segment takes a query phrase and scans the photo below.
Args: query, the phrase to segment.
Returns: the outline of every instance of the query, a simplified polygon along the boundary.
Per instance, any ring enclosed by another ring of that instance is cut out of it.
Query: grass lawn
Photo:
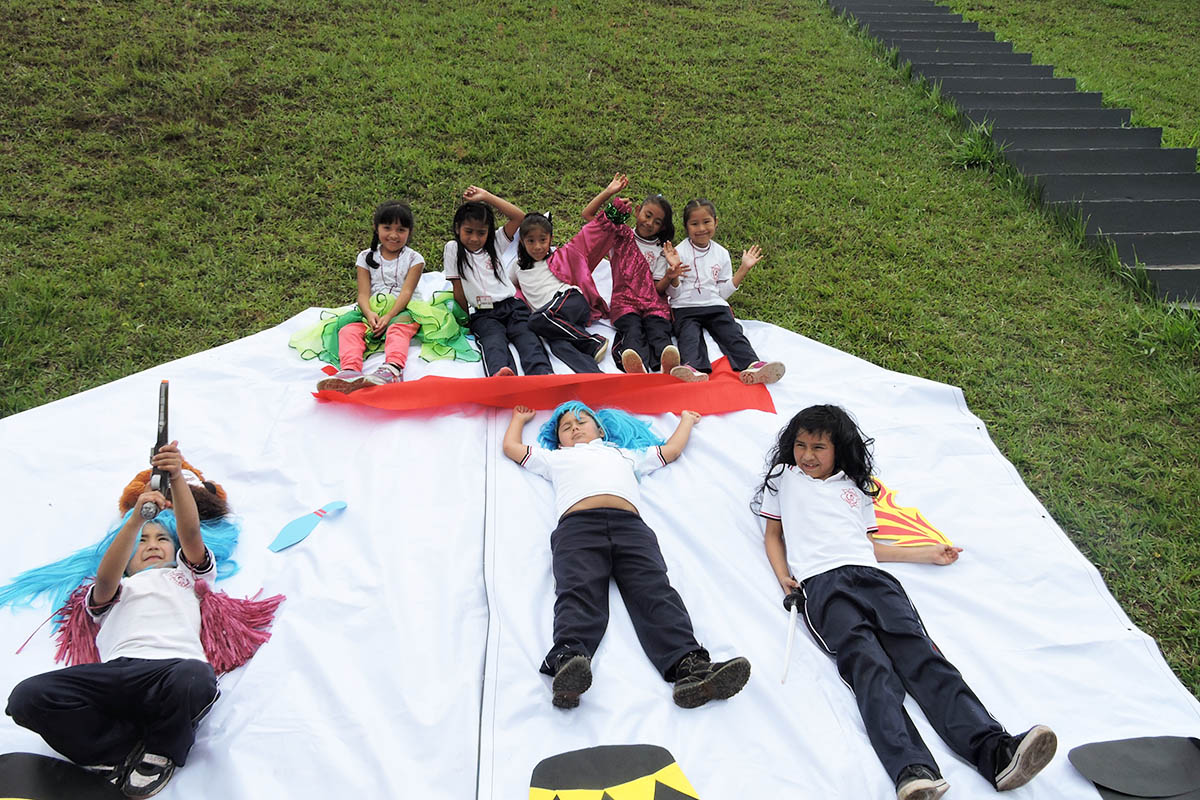
[[[1100,570],[1135,621],[1160,641],[1172,666],[1194,693],[1200,690],[1198,572],[1200,356],[1163,340],[1170,319],[1109,273],[1102,258],[1042,216],[1004,175],[952,167],[959,130],[817,2],[628,4],[610,0],[553,6],[517,1],[472,5],[293,2],[2,2],[0,53],[8,69],[0,100],[0,270],[0,413],[9,414],[268,327],[311,305],[339,305],[353,297],[352,258],[369,240],[369,213],[385,197],[408,198],[418,215],[412,244],[437,268],[457,197],[468,183],[483,185],[528,209],[554,209],[568,237],[579,209],[617,170],[629,172],[638,192],[661,191],[678,204],[699,193],[714,199],[721,219],[719,238],[732,252],[758,241],[768,255],[735,296],[737,314],[779,324],[887,367],[959,385],[1026,482]]]

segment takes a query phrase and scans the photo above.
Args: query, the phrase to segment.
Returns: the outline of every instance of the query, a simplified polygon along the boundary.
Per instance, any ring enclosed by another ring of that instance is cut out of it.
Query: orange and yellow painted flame
[[[927,521],[915,507],[902,507],[896,503],[896,493],[876,478],[880,493],[874,500],[876,518],[879,525],[879,531],[875,538],[888,541],[896,546],[917,546],[933,544],[949,545],[953,543],[940,531]]]

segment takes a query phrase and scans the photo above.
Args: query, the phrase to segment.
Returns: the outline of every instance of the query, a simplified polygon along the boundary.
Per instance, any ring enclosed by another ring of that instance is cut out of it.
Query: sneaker
[[[709,375],[699,371],[689,365],[679,365],[670,370],[669,374],[679,380],[690,383],[695,382],[704,382],[709,380]]]
[[[369,379],[359,370],[344,369],[332,376],[318,382],[317,391],[335,391],[347,394],[370,385]]]
[[[401,368],[389,363],[385,363],[373,373],[364,379],[372,385],[384,385],[402,382],[403,378],[403,372]]]
[[[1002,739],[996,751],[996,774],[993,782],[997,791],[1005,791],[1021,787],[1027,783],[1049,764],[1055,754],[1057,746],[1057,737],[1051,729],[1043,725],[1037,725],[1026,732],[1015,737],[1007,736]]]
[[[122,792],[129,798],[145,798],[157,794],[169,781],[175,770],[175,764],[169,757],[143,752],[136,761],[126,777],[122,786]]]
[[[625,374],[645,374],[647,371],[643,361],[639,354],[632,349],[625,349],[621,355],[621,361]]]
[[[748,681],[751,668],[749,661],[742,656],[723,662],[711,663],[703,653],[691,653],[683,658],[676,669],[676,678],[673,693],[674,703],[683,708],[696,708],[712,700],[727,699],[738,693]]]
[[[124,763],[114,765],[84,765],[80,767],[85,771],[100,778],[111,785],[119,787],[123,784],[126,775]]]
[[[662,374],[673,374],[673,370],[680,365],[681,358],[678,348],[674,345],[669,345],[665,347],[660,355],[660,370]]]
[[[902,770],[897,780],[897,800],[935,800],[945,794],[949,788],[949,783],[933,770],[923,765],[915,764],[906,767]]]
[[[578,707],[580,695],[591,687],[592,679],[589,657],[580,654],[567,653],[558,657],[556,669],[552,682],[552,704],[556,707],[568,709]]]
[[[513,369],[507,366],[503,367],[494,374],[495,377],[512,377],[516,375]]]
[[[600,344],[594,356],[595,361],[598,363],[602,362],[608,352],[609,346],[609,340],[602,337],[601,338]]]
[[[756,361],[740,372],[740,378],[743,383],[748,385],[759,384],[768,384],[776,382],[785,374],[786,368],[782,362],[774,361],[770,362]]]

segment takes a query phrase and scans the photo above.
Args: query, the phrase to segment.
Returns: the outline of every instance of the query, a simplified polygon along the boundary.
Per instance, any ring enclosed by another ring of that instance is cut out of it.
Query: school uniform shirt
[[[101,626],[96,640],[101,662],[123,657],[150,659],[188,658],[207,661],[199,636],[201,623],[200,605],[195,590],[196,580],[211,584],[216,575],[215,558],[207,548],[204,562],[197,571],[188,566],[181,551],[177,552],[175,567],[149,568],[123,579],[113,600],[102,606],[94,606],[90,589],[86,604],[88,614]]]
[[[516,261],[509,266],[508,278],[515,286],[519,286],[521,294],[532,309],[539,309],[550,303],[558,292],[573,288],[579,291],[579,287],[561,280],[550,271],[547,258],[534,263],[529,269],[521,269]]]
[[[646,240],[634,233],[633,240],[638,249],[646,260],[646,265],[655,281],[662,280],[670,266],[663,252],[663,245],[656,240]]]
[[[810,477],[797,466],[788,465],[774,481],[778,491],[764,490],[760,516],[781,521],[787,548],[788,565],[793,577],[799,581],[841,566],[854,565],[881,568],[867,534],[878,531],[873,502],[841,470],[823,480]]]
[[[636,508],[640,501],[638,482],[641,477],[667,464],[658,445],[640,450],[618,448],[598,438],[589,442],[552,450],[531,445],[519,465],[552,482],[555,492],[556,518],[562,516],[571,506],[588,497],[603,494],[611,494],[626,500]]]
[[[727,299],[736,289],[732,281],[733,273],[729,251],[713,240],[703,249],[694,248],[690,239],[686,239],[675,248],[682,263],[691,266],[691,270],[680,277],[678,287],[668,285],[666,294],[672,308],[727,306]]]
[[[515,288],[501,265],[499,279],[495,275],[491,261],[485,248],[473,253],[468,251],[465,256],[470,267],[466,274],[460,275],[457,267],[458,243],[453,240],[446,242],[443,257],[445,278],[461,280],[464,293],[469,306],[473,308],[489,308],[502,300],[515,297]],[[495,231],[495,250],[500,260],[513,241],[504,232],[503,227]]]
[[[372,295],[381,294],[398,295],[410,270],[414,267],[424,264],[424,259],[420,254],[406,246],[400,252],[395,259],[385,260],[380,254],[378,248],[374,251],[374,258],[379,267],[370,267],[366,260],[368,255],[373,252],[369,249],[360,251],[356,260],[357,269],[367,270],[370,277]]]

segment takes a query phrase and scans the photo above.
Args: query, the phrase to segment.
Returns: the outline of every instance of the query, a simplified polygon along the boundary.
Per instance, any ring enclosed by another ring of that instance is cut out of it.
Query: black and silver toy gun
[[[162,380],[159,389],[157,433],[156,443],[152,450],[152,458],[168,441],[168,380]],[[169,474],[157,468],[153,468],[147,488],[158,491],[170,500],[170,489]],[[140,510],[141,517],[146,520],[154,519],[160,510],[157,504],[153,502],[142,503]]]

